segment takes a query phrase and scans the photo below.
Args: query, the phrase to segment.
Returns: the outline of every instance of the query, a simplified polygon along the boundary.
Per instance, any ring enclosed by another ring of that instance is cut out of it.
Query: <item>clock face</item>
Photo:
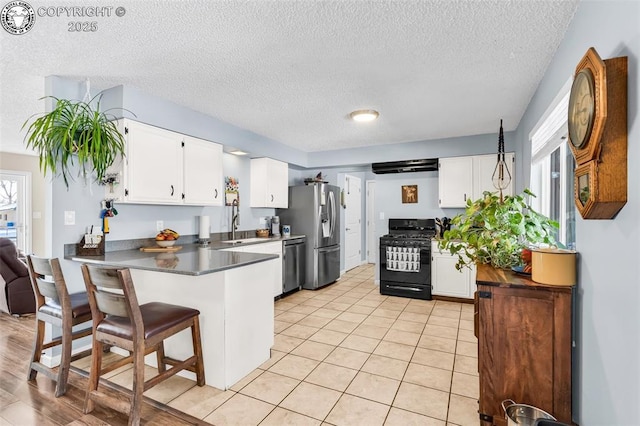
[[[575,77],[571,90],[568,111],[568,118],[569,136],[572,143],[576,148],[581,148],[588,140],[592,131],[595,111],[595,105],[594,82],[593,75],[589,69],[583,69]]]

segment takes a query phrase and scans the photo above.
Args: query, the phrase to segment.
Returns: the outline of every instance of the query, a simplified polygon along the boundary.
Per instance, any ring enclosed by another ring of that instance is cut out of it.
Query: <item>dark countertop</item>
[[[564,292],[571,292],[573,286],[565,286],[541,284],[531,280],[529,276],[516,273],[510,270],[495,268],[488,264],[478,264],[476,280],[477,285],[485,285],[503,287],[542,289]]]
[[[278,258],[276,254],[263,254],[239,252],[224,251],[209,247],[201,247],[196,244],[184,244],[182,249],[176,252],[143,252],[137,249],[108,252],[101,256],[89,256],[71,255],[65,256],[65,259],[81,262],[92,263],[110,266],[198,276],[222,271]]]

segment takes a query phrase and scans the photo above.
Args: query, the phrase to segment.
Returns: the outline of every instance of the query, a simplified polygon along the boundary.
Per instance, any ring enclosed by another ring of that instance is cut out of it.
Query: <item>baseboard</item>
[[[53,356],[47,353],[51,350],[47,350],[41,357],[40,363],[50,368],[56,367],[60,364],[61,360],[61,354],[55,355]],[[72,349],[72,356],[77,353],[83,352],[92,348],[92,344],[90,344],[77,348]]]
[[[379,279],[375,279],[374,282],[374,284],[380,286],[380,281]]]

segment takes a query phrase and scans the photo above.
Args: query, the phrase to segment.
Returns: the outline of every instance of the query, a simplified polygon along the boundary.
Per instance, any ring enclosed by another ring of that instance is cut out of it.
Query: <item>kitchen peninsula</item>
[[[101,256],[67,255],[66,259],[75,261],[130,269],[139,303],[156,301],[191,307],[199,310],[206,379],[207,384],[223,390],[228,388],[250,372],[269,359],[274,337],[274,313],[272,276],[271,269],[279,266],[277,255],[217,250],[188,243],[180,251],[173,253],[148,253],[137,250],[127,250],[108,252]],[[165,341],[165,353],[180,360],[192,355],[191,335],[187,330]],[[155,353],[144,358],[147,364],[155,366]],[[196,377],[191,372],[185,372],[191,378]]]

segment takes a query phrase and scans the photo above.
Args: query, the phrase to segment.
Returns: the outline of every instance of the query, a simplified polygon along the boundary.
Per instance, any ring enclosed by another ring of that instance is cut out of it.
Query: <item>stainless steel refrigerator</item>
[[[308,289],[315,289],[334,282],[340,277],[340,235],[338,202],[340,189],[336,186],[329,185],[325,183],[312,183],[307,185],[289,187],[289,209],[277,209],[281,225],[291,225],[291,235],[299,235],[304,234],[306,238],[306,279],[303,288]]]

